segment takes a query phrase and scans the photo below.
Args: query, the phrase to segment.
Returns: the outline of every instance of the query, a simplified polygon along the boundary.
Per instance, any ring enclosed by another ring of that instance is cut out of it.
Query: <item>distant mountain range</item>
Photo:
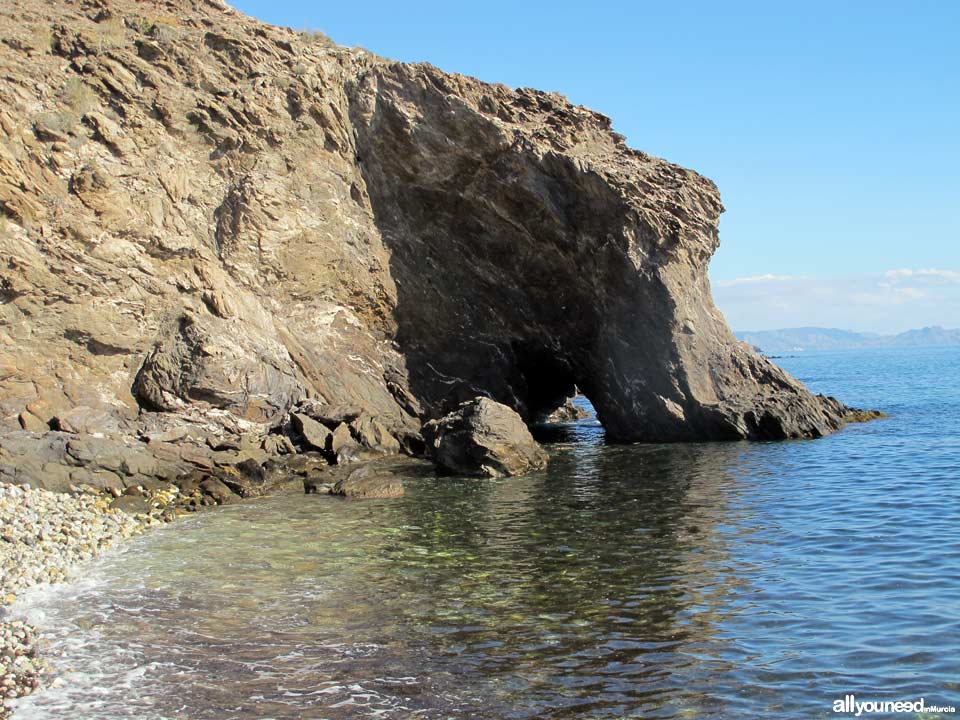
[[[837,329],[811,327],[758,331],[742,331],[736,333],[737,337],[767,353],[792,352],[812,350],[835,350],[864,348],[899,347],[960,346],[960,329],[947,329],[937,326],[911,330],[895,335],[885,335],[869,333],[860,333]]]

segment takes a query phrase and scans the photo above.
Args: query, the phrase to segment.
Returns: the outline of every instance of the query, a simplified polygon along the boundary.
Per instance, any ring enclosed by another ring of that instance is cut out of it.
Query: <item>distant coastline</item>
[[[892,335],[865,333],[830,328],[808,327],[755,331],[739,331],[735,333],[738,338],[758,348],[764,353],[779,352],[796,352],[818,350],[832,350],[874,348],[960,346],[960,329],[949,329],[937,326],[932,326]]]

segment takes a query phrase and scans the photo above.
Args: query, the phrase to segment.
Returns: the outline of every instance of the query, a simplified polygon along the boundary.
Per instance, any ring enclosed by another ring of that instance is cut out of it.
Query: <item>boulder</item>
[[[269,455],[289,455],[296,454],[296,448],[287,436],[275,434],[271,434],[264,437],[261,444],[262,449]]]
[[[362,446],[376,452],[387,454],[395,454],[400,452],[401,448],[399,441],[393,436],[387,428],[378,418],[366,414],[362,414],[349,424],[353,435]]]
[[[225,484],[217,478],[210,477],[202,481],[199,485],[200,491],[205,495],[213,499],[217,505],[224,504],[236,499],[234,492]]]
[[[359,447],[351,432],[350,427],[345,423],[340,423],[333,431],[330,437],[329,451],[334,455],[337,464],[345,464],[355,459],[358,453]]]
[[[244,322],[241,318],[223,319],[216,316],[205,316],[186,310],[164,327],[152,350],[143,362],[133,384],[134,396],[145,409],[175,413],[193,403],[202,405],[203,409],[226,411],[243,420],[267,424],[278,422],[299,392],[295,364],[282,344],[264,311],[251,300]]]
[[[49,430],[49,424],[27,410],[25,410],[18,415],[19,422],[22,428],[27,431],[37,433],[42,433]]]
[[[56,415],[51,419],[49,424],[52,429],[65,432],[90,434],[116,431],[119,427],[119,423],[115,413],[110,408],[104,407],[93,408],[84,406],[72,408],[64,413]]]
[[[477,398],[461,404],[455,411],[438,420],[432,421],[425,427],[428,449],[439,472],[455,475],[497,477],[521,475],[542,469],[547,465],[548,455],[533,438],[522,418],[510,408],[487,398]]]
[[[291,413],[290,419],[293,428],[302,438],[305,443],[314,450],[321,452],[327,452],[332,434],[329,429],[317,421],[305,414],[301,413]]]
[[[110,506],[116,510],[120,510],[130,515],[148,514],[150,512],[152,505],[150,498],[145,495],[125,494],[115,499]]]
[[[321,473],[317,473],[312,475],[307,476],[302,479],[304,491],[305,494],[331,494],[332,490],[332,484],[329,477]]]
[[[389,472],[379,470],[374,466],[365,465],[358,468],[345,478],[335,483],[330,490],[330,494],[343,497],[371,499],[376,498],[395,498],[403,496],[405,491],[402,478]]]

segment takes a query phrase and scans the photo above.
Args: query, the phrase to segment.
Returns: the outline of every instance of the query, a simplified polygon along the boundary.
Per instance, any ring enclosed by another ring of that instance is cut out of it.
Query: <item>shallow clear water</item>
[[[820,441],[669,446],[604,446],[600,428],[590,421],[551,432],[553,460],[542,475],[499,481],[422,480],[410,484],[402,500],[351,502],[317,495],[263,499],[196,516],[129,543],[92,566],[76,584],[32,592],[20,606],[50,634],[50,652],[69,673],[62,685],[22,702],[14,718],[648,718],[830,717],[833,700],[854,692],[860,700],[915,700],[960,705],[960,348],[811,354],[778,361],[815,390],[837,395],[850,404],[884,409],[891,419],[854,427]]]

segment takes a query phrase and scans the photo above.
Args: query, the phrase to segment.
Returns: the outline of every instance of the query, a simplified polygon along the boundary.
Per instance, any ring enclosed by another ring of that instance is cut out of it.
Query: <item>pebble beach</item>
[[[113,497],[77,491],[73,494],[52,492],[27,486],[0,485],[0,698],[0,719],[10,716],[15,699],[29,694],[44,685],[51,671],[42,658],[39,630],[10,616],[9,606],[16,601],[18,592],[35,585],[60,582],[69,578],[74,569],[114,544],[170,517],[162,497],[146,505],[146,512],[130,514],[112,506]]]

